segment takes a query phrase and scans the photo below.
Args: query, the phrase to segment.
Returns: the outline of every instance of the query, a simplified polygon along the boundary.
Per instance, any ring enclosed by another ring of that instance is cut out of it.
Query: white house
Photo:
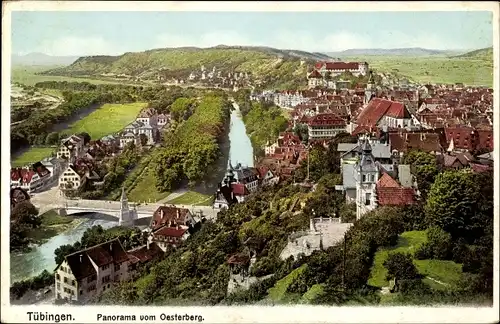
[[[71,136],[61,141],[61,144],[55,156],[59,159],[63,159],[68,161],[71,163],[84,154],[84,139],[79,136],[75,135],[71,135]]]
[[[127,280],[130,274],[128,269],[129,257],[118,239],[116,239],[76,252],[66,256],[63,262],[58,265],[55,270],[56,295],[56,299],[71,301],[83,301],[87,300],[91,297],[98,295],[111,288],[114,283]]]
[[[78,172],[75,166],[71,164],[61,175],[59,178],[59,188],[62,190],[71,189],[75,190],[81,187],[85,183],[87,178],[84,172]]]

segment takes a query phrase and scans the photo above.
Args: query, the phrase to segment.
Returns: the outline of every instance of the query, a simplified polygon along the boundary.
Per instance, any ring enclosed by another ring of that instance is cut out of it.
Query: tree
[[[55,145],[59,143],[59,138],[60,140],[59,133],[55,132],[52,132],[47,135],[45,143],[47,145]]]
[[[480,189],[474,181],[474,176],[470,173],[459,171],[447,171],[438,175],[434,184],[431,186],[425,207],[426,217],[426,223],[431,226],[437,226],[451,234],[454,239],[462,237],[467,238],[471,238],[470,234],[474,228],[473,220],[479,208],[478,203],[481,199],[480,194]]]
[[[140,143],[142,147],[146,146],[148,141],[148,137],[144,134],[140,134],[139,136],[140,140]]]
[[[65,245],[63,245],[55,249],[54,253],[55,255],[55,263],[58,265],[63,262],[66,256],[73,253],[77,251],[74,246],[75,245],[67,244]]]
[[[41,221],[38,215],[38,211],[36,207],[28,201],[22,201],[13,208],[11,212],[11,219],[18,223],[18,224],[26,226],[30,228],[36,228],[41,225]]]
[[[418,279],[419,275],[417,270],[413,262],[411,255],[398,252],[396,253],[390,253],[387,259],[382,263],[387,270],[387,281],[395,278],[398,280],[407,280]]]
[[[81,137],[84,139],[84,143],[85,145],[89,143],[91,139],[91,136],[86,132],[82,132],[77,135]]]

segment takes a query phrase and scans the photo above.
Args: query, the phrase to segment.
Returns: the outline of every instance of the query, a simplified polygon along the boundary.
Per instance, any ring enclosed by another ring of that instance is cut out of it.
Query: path
[[[171,193],[166,197],[162,199],[157,202],[158,204],[162,204],[172,200],[188,192],[188,190],[186,189],[179,189]]]

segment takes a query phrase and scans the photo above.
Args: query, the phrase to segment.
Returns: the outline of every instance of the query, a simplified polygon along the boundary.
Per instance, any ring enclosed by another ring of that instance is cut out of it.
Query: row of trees
[[[218,141],[225,130],[229,118],[230,104],[226,97],[218,94],[206,94],[196,105],[192,99],[182,98],[177,99],[172,106],[173,111],[182,115],[193,113],[187,120],[181,122],[174,131],[167,133],[164,138],[165,146],[156,156],[155,163],[156,187],[161,191],[168,191],[180,184],[185,178],[192,184],[204,177],[210,166],[218,158],[220,153]]]

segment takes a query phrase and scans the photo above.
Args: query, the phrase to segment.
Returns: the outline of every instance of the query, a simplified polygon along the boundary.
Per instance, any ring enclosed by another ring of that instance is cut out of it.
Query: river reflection
[[[86,214],[83,222],[76,227],[68,230],[52,238],[42,245],[34,247],[29,253],[19,254],[21,253],[11,253],[10,257],[11,283],[35,276],[42,272],[45,269],[51,272],[56,267],[54,251],[62,245],[68,244],[72,244],[81,239],[85,230],[99,224],[104,228],[110,228],[118,225],[118,222],[114,222],[97,219],[98,214],[91,213],[93,214]]]
[[[234,104],[235,110],[232,111],[231,116],[231,123],[229,136],[230,142],[230,161],[234,167],[238,162],[245,166],[252,167],[254,166],[254,157],[252,145],[250,140],[246,132],[246,128],[243,122],[239,108],[237,104]]]

